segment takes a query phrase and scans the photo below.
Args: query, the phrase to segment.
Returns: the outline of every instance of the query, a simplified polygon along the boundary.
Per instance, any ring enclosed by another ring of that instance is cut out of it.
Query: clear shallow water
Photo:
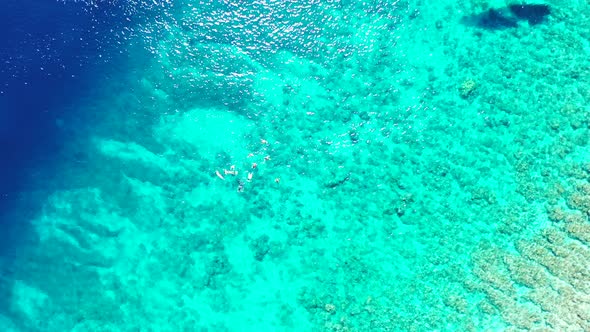
[[[7,331],[405,331],[588,330],[590,297],[588,235],[588,79],[586,3],[547,1],[552,13],[542,21],[516,19],[502,3],[442,3],[427,6],[420,2],[275,2],[247,4],[186,1],[160,4],[94,5],[82,2],[57,5],[92,19],[106,10],[111,20],[99,21],[94,53],[80,59],[85,84],[70,85],[67,95],[50,106],[60,114],[45,121],[55,147],[46,163],[33,162],[47,151],[19,148],[27,167],[13,166],[21,175],[9,193],[18,198],[4,209],[5,225],[18,223],[3,246],[1,322]],[[19,95],[8,91],[6,95],[21,102]]]

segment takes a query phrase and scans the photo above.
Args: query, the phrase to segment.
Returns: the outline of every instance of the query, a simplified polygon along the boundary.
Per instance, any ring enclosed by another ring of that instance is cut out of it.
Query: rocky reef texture
[[[469,289],[486,294],[482,304],[491,308],[511,325],[510,330],[519,331],[584,331],[590,329],[590,267],[588,263],[590,256],[588,229],[589,225],[587,212],[582,204],[575,203],[588,195],[587,188],[590,176],[585,168],[579,165],[573,168],[586,175],[584,179],[571,179],[561,199],[555,199],[552,205],[547,206],[550,223],[540,233],[529,238],[516,241],[513,250],[500,249],[491,243],[484,247],[475,254],[473,263],[476,278],[469,279],[466,285]]]
[[[142,27],[152,59],[141,65],[129,64],[131,71],[78,105],[94,116],[91,127],[80,119],[64,121],[64,134],[72,138],[63,149],[62,163],[39,183],[50,190],[31,193],[44,197],[44,209],[31,217],[30,245],[19,251],[0,290],[6,295],[2,308],[26,331],[201,331],[508,331],[588,330],[588,283],[589,141],[588,106],[590,95],[586,40],[589,33],[584,12],[565,2],[543,24],[496,31],[480,31],[459,22],[456,12],[483,9],[467,1],[421,5],[400,1],[336,3],[322,2],[298,7],[288,1],[257,3],[254,9],[225,2],[198,6],[183,1]]]

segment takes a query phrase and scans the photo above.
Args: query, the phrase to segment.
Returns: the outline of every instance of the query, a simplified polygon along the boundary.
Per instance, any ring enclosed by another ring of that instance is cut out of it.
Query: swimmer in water
[[[235,170],[235,165],[232,165],[230,168],[230,170],[225,170],[224,168],[224,174],[227,175],[231,175],[235,176],[239,173]]]

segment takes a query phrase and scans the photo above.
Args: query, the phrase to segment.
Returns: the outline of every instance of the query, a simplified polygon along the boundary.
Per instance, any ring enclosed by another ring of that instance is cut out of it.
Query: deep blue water
[[[108,11],[98,10],[90,11],[86,5],[78,3],[70,3],[66,4],[52,0],[37,1],[7,0],[0,3],[0,64],[0,152],[3,164],[0,176],[0,193],[3,203],[7,202],[23,184],[25,174],[39,162],[51,162],[52,153],[60,146],[59,138],[55,134],[55,118],[69,116],[62,111],[64,105],[75,100],[78,94],[91,85],[97,74],[97,64],[113,60],[112,54],[109,54],[108,42],[112,40],[111,28],[120,24],[121,15],[117,15],[115,9]]]
[[[14,238],[15,227],[20,229],[20,222],[11,211],[20,193],[28,189],[27,185],[33,175],[40,177],[51,177],[50,169],[61,143],[55,120],[81,114],[66,114],[64,105],[72,105],[81,94],[93,88],[93,82],[98,81],[108,63],[114,62],[121,52],[114,52],[110,46],[117,37],[116,31],[129,22],[125,20],[123,11],[109,4],[96,8],[83,3],[66,3],[55,0],[2,0],[0,5],[0,158],[2,165],[0,176],[0,220],[2,228],[0,243],[9,244],[7,237]],[[35,202],[26,202],[27,206],[35,206]]]

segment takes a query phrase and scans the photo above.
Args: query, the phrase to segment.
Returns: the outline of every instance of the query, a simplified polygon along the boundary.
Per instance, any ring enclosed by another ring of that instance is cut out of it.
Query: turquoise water
[[[112,33],[125,36],[104,52],[124,55],[110,66],[100,66],[90,83],[60,106],[69,111],[54,121],[62,142],[52,164],[36,164],[7,218],[22,220],[28,226],[14,236],[10,254],[2,259],[0,327],[8,331],[590,331],[590,222],[590,167],[589,144],[590,56],[589,2],[552,0],[536,3],[549,5],[551,13],[540,21],[513,18],[503,1],[337,1],[270,1],[263,2],[189,1],[125,4],[132,25]],[[490,9],[497,9],[510,23],[489,22]]]

